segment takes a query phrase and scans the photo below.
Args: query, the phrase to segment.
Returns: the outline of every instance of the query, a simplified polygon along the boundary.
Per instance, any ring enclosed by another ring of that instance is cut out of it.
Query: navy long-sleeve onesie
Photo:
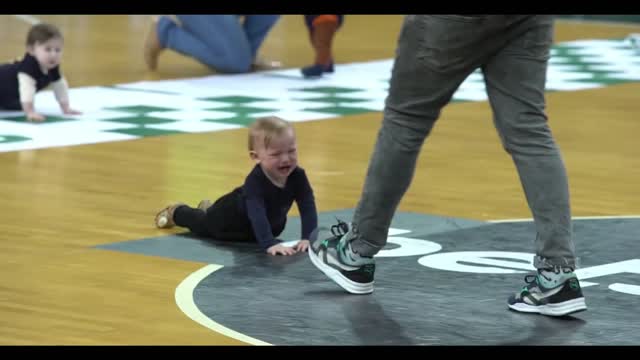
[[[26,52],[22,60],[10,63],[0,65],[0,108],[7,110],[22,110],[22,106],[20,100],[18,76],[19,72],[25,73],[33,78],[36,82],[36,91],[40,91],[53,82],[58,81],[61,77],[59,65],[49,71],[45,74],[40,67],[36,58]]]
[[[280,188],[272,183],[267,177],[260,166],[256,165],[246,178],[244,184],[218,199],[205,213],[198,209],[194,209],[184,206],[177,208],[174,214],[174,220],[177,225],[189,228],[193,232],[199,235],[211,237],[218,240],[243,241],[256,241],[263,250],[281,242],[275,238],[280,235],[285,227],[288,213],[294,201],[298,205],[301,219],[301,239],[308,239],[313,241],[314,231],[318,225],[317,213],[313,191],[305,172],[301,167],[297,167],[289,176],[284,187]]]

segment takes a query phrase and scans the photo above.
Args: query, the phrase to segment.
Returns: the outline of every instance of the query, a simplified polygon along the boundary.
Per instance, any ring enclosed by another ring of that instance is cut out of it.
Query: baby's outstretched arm
[[[277,244],[272,246],[267,249],[267,253],[274,256],[278,254],[287,255],[291,255],[296,254],[297,250],[291,247],[288,247],[281,244]]]
[[[310,241],[306,239],[302,239],[297,243],[295,247],[294,247],[296,251],[301,252],[306,252],[308,249],[310,245]]]
[[[36,121],[40,122],[45,120],[44,116],[36,112],[34,106],[34,99],[36,91],[36,80],[28,74],[20,72],[18,73],[19,93],[21,105],[24,112],[28,121]]]
[[[52,87],[56,98],[64,114],[73,115],[77,115],[82,113],[71,108],[69,103],[68,88],[68,84],[65,78],[61,77],[59,80],[52,83]]]

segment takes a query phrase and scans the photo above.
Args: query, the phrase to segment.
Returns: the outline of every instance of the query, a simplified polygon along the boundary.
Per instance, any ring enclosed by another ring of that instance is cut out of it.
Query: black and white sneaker
[[[573,271],[564,272],[555,286],[548,288],[543,287],[543,283],[549,283],[550,279],[544,275],[544,272],[539,271],[537,275],[526,275],[525,280],[528,284],[522,288],[520,292],[510,296],[508,300],[508,307],[513,310],[522,312],[535,313],[552,316],[562,316],[586,310],[587,308],[586,304],[579,281]]]
[[[332,280],[351,294],[368,294],[373,292],[375,266],[375,262],[373,258],[359,256],[346,248],[349,246],[349,226],[344,222],[338,220],[338,224],[331,227],[332,237],[324,240],[317,240],[310,246],[309,256],[313,264]]]

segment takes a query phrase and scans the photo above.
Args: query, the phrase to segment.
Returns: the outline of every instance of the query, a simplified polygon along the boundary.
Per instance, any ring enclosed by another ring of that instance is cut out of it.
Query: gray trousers
[[[563,160],[547,123],[544,92],[547,68],[553,37],[553,18],[548,16],[488,15],[410,15],[405,18],[398,42],[389,93],[386,102],[383,121],[369,165],[362,195],[353,218],[354,232],[353,250],[365,256],[374,256],[386,243],[389,226],[400,201],[412,181],[418,155],[436,120],[462,82],[478,67],[482,70],[493,114],[493,119],[504,148],[514,161],[537,228],[535,267],[542,268],[561,266],[575,267],[575,252],[573,243],[568,181]]]

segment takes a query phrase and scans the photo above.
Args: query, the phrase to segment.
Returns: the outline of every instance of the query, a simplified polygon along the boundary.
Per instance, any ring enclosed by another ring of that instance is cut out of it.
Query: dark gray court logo
[[[640,314],[637,310],[640,298],[640,252],[637,245],[640,232],[640,218],[627,217],[575,219],[574,224],[575,240],[581,266],[578,273],[587,301],[588,311],[560,319],[511,312],[506,305],[507,296],[524,285],[524,275],[532,271],[534,224],[529,221],[485,222],[401,212],[396,215],[389,233],[388,246],[378,255],[374,294],[368,295],[352,295],[345,292],[314,267],[305,253],[290,257],[273,257],[262,254],[251,244],[230,244],[203,240],[184,235],[140,240],[102,246],[101,247],[208,263],[177,286],[176,304],[193,320],[213,330],[252,344],[299,345],[473,345],[536,344],[575,345],[579,344],[630,345],[640,343]],[[329,226],[338,218],[349,222],[352,210],[320,214],[320,225]],[[291,218],[282,239],[295,240],[299,234],[299,219]]]

